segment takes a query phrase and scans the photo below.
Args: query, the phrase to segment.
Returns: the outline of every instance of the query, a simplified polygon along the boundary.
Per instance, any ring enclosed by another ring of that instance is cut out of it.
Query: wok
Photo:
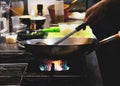
[[[72,56],[70,55],[74,56],[76,55],[83,56],[90,53],[91,52],[96,49],[101,45],[107,43],[111,41],[119,38],[120,36],[120,32],[118,33],[113,35],[100,41],[96,40],[98,39],[92,38],[69,38],[61,42],[58,45],[54,44],[60,40],[59,38],[41,39],[34,39],[23,41],[20,42],[25,46],[25,50],[32,53],[34,56],[35,54],[35,57],[39,58],[43,58],[58,59],[67,58],[68,56],[68,58]],[[42,44],[38,44],[38,42],[42,42],[48,44],[46,45]]]
[[[22,44],[25,46],[25,50],[31,53],[37,57],[52,58],[54,59],[61,58],[72,55],[79,52],[79,54],[83,54],[86,51],[90,49],[91,49],[91,47],[95,46],[96,41],[97,41],[96,39],[88,38],[69,38],[65,40],[57,45],[54,45],[55,42],[59,40],[59,38],[51,38],[47,39],[34,39],[23,41],[22,40]],[[42,42],[47,44],[48,45],[41,44],[37,44],[38,42]]]
[[[103,44],[113,40],[114,39],[115,39],[119,38],[120,32],[119,32],[116,34],[100,41],[101,42],[96,41],[98,40],[94,38],[67,38],[69,37],[76,32],[86,27],[87,23],[82,23],[84,24],[79,25],[76,29],[71,32],[64,37],[60,39],[59,38],[47,39],[35,39],[23,41],[21,42],[25,47],[26,51],[31,52],[34,56],[39,58],[41,57],[48,58],[57,59],[72,56],[70,55],[74,56],[77,55],[82,56],[92,51],[96,48],[97,45]]]

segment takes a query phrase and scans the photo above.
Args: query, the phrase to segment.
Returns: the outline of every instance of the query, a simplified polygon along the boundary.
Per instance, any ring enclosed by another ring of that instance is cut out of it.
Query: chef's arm
[[[93,5],[92,7],[88,8],[86,12],[85,19],[84,18],[85,22],[86,22],[91,26],[95,26],[98,22],[99,24],[99,20],[100,22],[103,18],[104,19],[105,16],[107,16],[105,15],[111,12],[112,11],[114,11],[114,9],[119,9],[120,5],[120,0],[100,0],[100,1]]]

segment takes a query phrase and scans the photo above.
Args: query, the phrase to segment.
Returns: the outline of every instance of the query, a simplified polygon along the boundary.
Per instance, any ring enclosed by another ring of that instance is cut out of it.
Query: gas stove
[[[0,62],[3,63],[28,63],[28,66],[25,74],[23,78],[21,86],[47,86],[49,85],[54,86],[58,85],[59,86],[61,85],[66,86],[72,86],[76,84],[76,85],[80,84],[84,84],[81,86],[86,86],[85,83],[87,79],[87,74],[85,66],[81,66],[85,63],[84,62],[76,60],[77,61],[73,60],[75,61],[68,60],[70,61],[62,60],[53,60],[55,61],[46,59],[45,60],[41,59],[36,59],[30,54],[23,54],[21,55],[14,55],[10,57],[8,57],[4,55],[4,56],[0,58],[1,59]]]
[[[27,76],[26,74],[23,80],[23,86],[25,86],[27,81],[28,83],[29,81],[29,86],[32,84],[33,84],[34,86],[33,82],[37,84],[34,85],[48,86],[50,85],[53,86],[57,86],[55,85],[62,86],[60,85],[65,86],[71,86],[75,85],[77,86],[78,84],[84,86],[86,86],[87,76],[87,70],[85,66],[85,62],[81,59],[82,60],[65,60],[67,59],[62,60],[58,59],[59,60],[43,59],[36,59],[36,58],[30,62],[29,60],[29,63],[27,72]],[[33,81],[32,83],[30,82]]]
[[[7,45],[3,46],[0,46],[2,50],[0,50],[0,63],[28,63],[28,66],[26,71],[23,77],[22,81],[21,86],[54,86],[58,85],[56,86],[79,86],[77,85],[84,86],[102,86],[101,82],[101,80],[99,84],[99,80],[97,84],[97,85],[92,82],[91,81],[89,77],[89,69],[86,62],[86,57],[82,57],[78,55],[71,57],[74,57],[74,60],[73,58],[69,59],[56,59],[58,60],[35,58],[32,54],[27,52],[23,50],[18,48],[19,47],[14,47],[16,46],[15,44],[13,48],[12,46],[14,45],[9,45],[9,49],[7,44]],[[12,52],[8,52],[9,50]],[[96,78],[95,80],[97,80]],[[7,53],[6,51],[7,50]]]

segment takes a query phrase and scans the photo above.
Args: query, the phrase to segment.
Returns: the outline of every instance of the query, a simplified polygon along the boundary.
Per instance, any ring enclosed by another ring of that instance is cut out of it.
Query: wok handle
[[[76,32],[82,29],[86,29],[84,28],[88,25],[85,21],[85,23],[83,23],[77,27],[76,28],[76,29],[71,32],[61,39],[54,43],[54,45],[56,45],[60,43],[69,37]]]
[[[99,44],[104,44],[114,40],[120,38],[120,31],[118,31],[118,33],[106,38],[100,41],[99,40]]]
[[[93,47],[95,48],[92,48],[85,52],[85,56],[91,53],[92,51],[97,49],[102,46],[102,45],[112,41],[120,38],[120,30],[118,33],[108,37],[96,43],[97,44]]]

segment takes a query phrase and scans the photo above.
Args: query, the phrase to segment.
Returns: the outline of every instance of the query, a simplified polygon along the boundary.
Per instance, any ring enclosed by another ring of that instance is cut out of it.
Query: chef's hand
[[[107,11],[108,10],[107,5],[107,3],[108,5],[107,0],[102,0],[98,2],[91,7],[87,9],[84,21],[90,25],[88,26],[92,26],[95,27],[97,23],[98,23],[104,18]]]

